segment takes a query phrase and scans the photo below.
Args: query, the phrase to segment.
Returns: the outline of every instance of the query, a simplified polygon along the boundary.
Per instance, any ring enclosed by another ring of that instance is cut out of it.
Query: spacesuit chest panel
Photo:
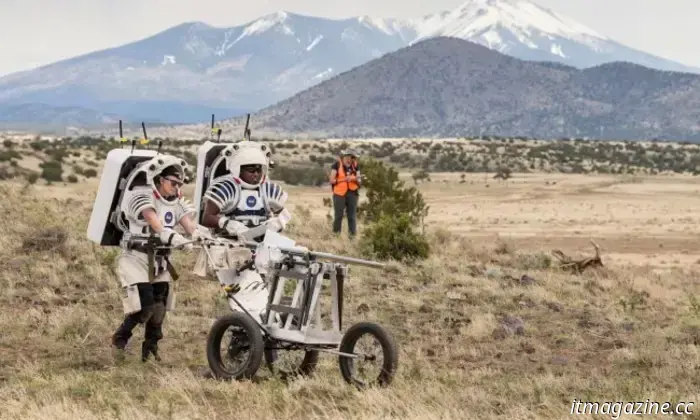
[[[174,228],[177,223],[177,218],[176,209],[174,205],[170,205],[163,203],[160,200],[156,201],[157,213],[159,216],[161,224],[166,228]]]
[[[173,229],[178,222],[179,210],[176,200],[172,204],[163,202],[162,200],[153,198],[151,201],[151,205],[155,207],[155,211],[160,222],[163,227]],[[148,234],[150,231],[148,224],[140,213],[139,215],[129,215],[130,231],[135,234]]]
[[[246,223],[250,226],[256,226],[267,219],[267,212],[261,195],[258,189],[253,190],[241,189],[241,196],[233,210],[227,213],[226,216],[241,222]]]

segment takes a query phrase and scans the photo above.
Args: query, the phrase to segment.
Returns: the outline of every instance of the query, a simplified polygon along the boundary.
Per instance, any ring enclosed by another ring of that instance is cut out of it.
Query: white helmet
[[[265,181],[268,173],[269,165],[269,159],[271,154],[267,146],[264,144],[252,141],[243,141],[227,146],[222,152],[226,158],[227,168],[233,177],[245,188],[252,189],[257,187]],[[259,182],[255,184],[251,184],[246,182],[240,177],[241,167],[248,165],[260,165],[262,172]]]
[[[142,167],[146,174],[146,181],[151,188],[155,191],[157,191],[157,187],[155,183],[155,178],[159,176],[167,168],[174,167],[176,171],[182,178],[183,182],[188,182],[187,172],[188,168],[188,165],[185,160],[171,155],[157,155],[145,163]],[[158,196],[161,200],[165,199],[159,195]],[[179,196],[181,196],[181,190]]]

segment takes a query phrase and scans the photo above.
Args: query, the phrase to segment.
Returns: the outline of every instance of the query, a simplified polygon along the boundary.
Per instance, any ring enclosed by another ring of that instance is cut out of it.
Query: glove
[[[267,227],[267,228],[276,232],[281,232],[284,228],[284,226],[281,220],[277,217],[273,217],[269,219],[264,223]]]
[[[291,215],[285,207],[277,216],[272,217],[265,222],[265,224],[269,229],[279,233],[279,232],[283,231],[291,219]]]
[[[193,246],[188,239],[171,229],[167,228],[160,232],[160,239],[164,244],[168,244],[174,247],[178,247],[183,250],[187,252],[191,252],[193,250]]]
[[[197,225],[196,229],[192,232],[191,237],[192,241],[197,241],[203,239],[212,239],[209,230],[205,227],[201,225]]]
[[[248,230],[250,230],[242,223],[225,217],[221,217],[218,224],[220,228],[225,229],[227,233],[233,236],[238,236]]]

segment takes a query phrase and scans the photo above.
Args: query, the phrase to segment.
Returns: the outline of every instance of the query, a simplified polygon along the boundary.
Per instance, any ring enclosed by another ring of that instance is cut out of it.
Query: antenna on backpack
[[[210,140],[213,140],[214,131],[215,118],[215,114],[212,113],[211,118],[210,135]]]
[[[249,128],[250,117],[250,113],[248,113],[244,130],[244,139],[248,141],[250,141],[251,130]]]
[[[120,141],[122,144],[122,148],[124,147],[124,143],[128,142],[128,139],[124,138],[123,133],[123,131],[122,120],[119,120],[119,133]]]
[[[142,129],[144,136],[139,142],[141,145],[145,145],[149,143],[149,142],[146,131],[145,124],[146,123],[142,122]],[[133,148],[132,146],[132,150],[133,152]]]
[[[222,134],[222,130],[219,126],[215,128],[215,114],[212,114],[211,122],[210,139],[210,141],[215,133],[217,137],[217,142],[220,142],[221,134]]]
[[[136,143],[136,139],[133,139],[131,142],[132,147],[131,149],[131,153],[133,153]]]
[[[140,141],[140,144],[144,145],[150,143],[150,140],[148,138],[145,124],[146,123],[142,122],[142,127],[143,137]],[[163,142],[162,139],[159,139],[158,142],[157,150],[157,154],[160,154],[160,150]]]

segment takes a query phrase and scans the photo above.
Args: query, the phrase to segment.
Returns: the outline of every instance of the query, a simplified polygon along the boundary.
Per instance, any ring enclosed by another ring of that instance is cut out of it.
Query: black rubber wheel
[[[207,340],[207,357],[210,369],[216,378],[228,380],[239,380],[252,378],[256,373],[261,365],[264,349],[263,337],[259,325],[250,316],[242,312],[234,312],[228,315],[218,318],[211,328]],[[243,350],[247,349],[249,353],[247,360],[238,368],[232,371],[226,368],[222,359],[221,342],[225,332],[233,326],[236,331],[235,336],[236,342],[228,345],[227,356],[232,357],[231,352],[235,357]]]
[[[377,323],[369,322],[360,322],[352,326],[347,330],[342,339],[339,347],[339,351],[345,353],[355,354],[355,346],[357,342],[363,335],[368,334],[374,337],[381,344],[383,360],[380,372],[374,380],[369,382],[360,381],[354,377],[355,363],[362,360],[344,356],[339,356],[339,366],[343,377],[346,382],[353,385],[361,389],[376,385],[383,387],[390,385],[395,375],[398,364],[398,350],[394,339],[390,333]]]
[[[266,347],[264,353],[265,361],[268,369],[274,374],[278,375],[283,379],[290,379],[299,376],[311,376],[315,370],[319,359],[320,352],[317,350],[309,350],[304,352],[304,356],[298,367],[283,369],[276,365],[278,358],[278,352],[286,352],[288,351],[301,352],[301,350],[288,350]],[[277,347],[277,342],[273,340],[269,340],[269,346]]]

